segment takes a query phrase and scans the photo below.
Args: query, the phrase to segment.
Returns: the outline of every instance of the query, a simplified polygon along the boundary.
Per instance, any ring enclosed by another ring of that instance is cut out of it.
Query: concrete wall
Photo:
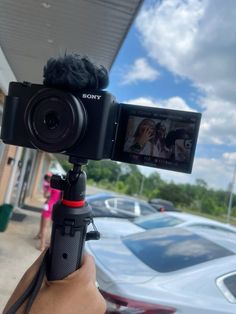
[[[6,145],[4,150],[2,158],[0,164],[0,203],[1,205],[4,201],[6,192],[7,192],[8,186],[10,180],[10,176],[11,176],[14,163],[14,160],[16,152],[16,148],[17,147],[13,146]]]

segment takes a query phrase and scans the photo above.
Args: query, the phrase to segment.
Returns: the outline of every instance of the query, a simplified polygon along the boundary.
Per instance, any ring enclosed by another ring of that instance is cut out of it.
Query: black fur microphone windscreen
[[[86,57],[82,57],[77,54],[67,54],[63,57],[55,58],[50,58],[44,68],[43,74],[44,78],[43,84],[48,87],[58,88],[73,92],[87,89],[98,90],[106,88],[109,82],[108,72],[105,67],[101,66],[97,66],[93,63]]]

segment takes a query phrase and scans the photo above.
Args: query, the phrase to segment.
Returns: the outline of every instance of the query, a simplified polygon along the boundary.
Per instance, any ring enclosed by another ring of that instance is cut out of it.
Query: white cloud
[[[192,175],[195,179],[200,178],[206,181],[209,187],[212,187],[218,189],[218,188],[227,189],[231,180],[232,180],[232,174],[231,176],[232,170],[233,168],[226,163],[224,159],[222,157],[217,159],[215,158],[195,158]]]
[[[236,163],[236,103],[236,60],[235,56],[236,46],[236,0],[230,0],[224,1],[220,0],[166,0],[162,1],[146,1],[137,19],[136,25],[140,34],[140,40],[146,50],[148,57],[169,70],[177,77],[188,78],[203,96],[197,100],[202,108],[202,119],[198,143],[214,145],[201,145],[200,149],[211,149],[217,152],[222,151],[221,157],[213,158],[195,158],[192,175],[157,169],[164,180],[182,183],[194,183],[197,178],[204,179],[210,187],[227,189],[232,179],[234,167]],[[136,102],[142,105],[151,105],[184,110],[192,110],[181,97],[174,97],[167,100],[156,101],[148,98],[139,98],[130,102]],[[142,167],[143,171],[150,173],[154,169]],[[215,150],[214,144],[220,147]],[[207,157],[214,152],[206,154]]]
[[[136,24],[141,36],[141,41],[146,49],[148,56],[178,76],[190,79],[195,86],[201,90],[205,94],[204,98],[200,100],[203,110],[202,121],[200,131],[200,143],[207,143],[232,145],[236,145],[236,123],[236,106],[235,102],[236,98],[236,60],[235,56],[236,46],[236,29],[235,25],[236,17],[236,0],[227,0],[227,4],[221,0],[166,0],[152,2],[153,5],[145,5],[140,13]]]
[[[159,63],[163,65],[176,74],[190,79],[198,86],[205,91],[228,100],[235,99],[236,91],[234,83],[236,79],[236,63],[235,59],[236,43],[236,30],[235,26],[236,14],[236,4],[234,0],[227,0],[227,5],[222,0],[188,0],[184,1],[180,0],[166,0],[149,7],[144,7],[139,16],[136,23],[141,36],[141,40],[148,54]]]
[[[201,100],[202,105],[204,109],[200,128],[199,139],[201,143],[205,143],[231,145],[236,145],[236,110],[235,104],[227,101],[221,100],[218,98],[208,97]]]
[[[180,97],[172,97],[166,100],[157,100],[150,98],[141,97],[139,98],[133,99],[125,101],[125,103],[133,104],[143,106],[149,106],[157,108],[173,109],[177,110],[192,111],[196,111],[196,110],[187,105],[187,103]]]
[[[235,165],[236,165],[236,152],[225,152],[223,155],[223,159],[225,164],[229,165],[231,167]]]
[[[152,68],[151,66],[145,58],[140,58],[135,60],[134,64],[128,68],[127,67],[127,72],[124,76],[123,74],[122,84],[125,85],[138,82],[139,81],[154,81],[158,78],[160,74],[159,73],[156,69]]]

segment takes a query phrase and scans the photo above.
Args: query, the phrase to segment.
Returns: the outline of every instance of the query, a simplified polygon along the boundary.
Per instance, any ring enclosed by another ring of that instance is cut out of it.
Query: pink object
[[[47,210],[43,210],[42,212],[42,216],[47,219],[51,219],[53,209],[53,205],[59,201],[61,197],[61,191],[59,190],[53,189],[49,186],[48,192],[50,193],[50,196],[47,202],[48,205]]]
[[[46,194],[49,192],[50,187],[50,183],[45,180],[44,179],[43,186],[43,193]]]

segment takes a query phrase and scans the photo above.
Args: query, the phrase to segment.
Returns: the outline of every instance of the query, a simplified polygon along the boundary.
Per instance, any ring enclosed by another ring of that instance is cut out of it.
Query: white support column
[[[15,182],[16,172],[17,174],[18,162],[20,161],[23,150],[23,148],[21,147],[17,147],[16,155],[15,155],[13,168],[12,169],[11,175],[6,193],[4,202],[9,204],[11,199],[11,197],[13,190]]]
[[[19,201],[20,196],[23,183],[26,170],[27,165],[30,155],[29,149],[26,148],[24,155],[24,157],[21,170],[20,177],[16,194],[15,202],[14,206],[17,207],[18,207]]]

